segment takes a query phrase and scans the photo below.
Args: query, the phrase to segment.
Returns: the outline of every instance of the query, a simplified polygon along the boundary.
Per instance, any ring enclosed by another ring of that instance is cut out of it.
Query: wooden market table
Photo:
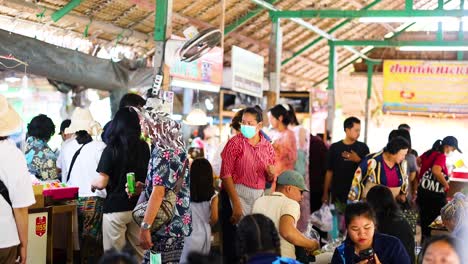
[[[47,206],[51,212],[50,223],[50,235],[47,241],[47,263],[53,263],[53,251],[54,227],[53,229],[54,224],[55,216],[62,214],[67,214],[65,225],[67,229],[67,249],[66,247],[67,255],[67,259],[66,263],[73,263],[74,240],[75,234],[74,226],[77,224],[73,221],[76,221],[77,217],[77,204],[66,204],[62,205]]]

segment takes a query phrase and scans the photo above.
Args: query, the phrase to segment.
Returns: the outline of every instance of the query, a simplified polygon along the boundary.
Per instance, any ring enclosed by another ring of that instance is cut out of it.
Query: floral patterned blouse
[[[161,149],[155,148],[152,152],[149,164],[148,173],[146,181],[146,198],[148,201],[154,186],[164,186],[168,190],[173,190],[179,177],[184,177],[181,189],[177,195],[176,211],[172,220],[167,226],[164,226],[153,235],[169,237],[181,237],[190,236],[192,229],[192,218],[190,208],[190,186],[189,169],[187,167],[183,176],[182,174],[184,166],[189,166],[187,161],[188,156],[184,149]]]
[[[34,175],[41,180],[54,180],[58,178],[56,163],[57,159],[57,154],[53,152],[51,148],[47,144],[44,140],[33,137],[27,137],[26,144],[25,155],[28,167],[29,172]]]

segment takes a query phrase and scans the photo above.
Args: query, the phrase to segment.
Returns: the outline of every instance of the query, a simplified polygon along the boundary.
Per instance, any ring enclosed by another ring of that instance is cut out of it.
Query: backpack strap
[[[68,169],[68,173],[65,183],[68,182],[69,178],[70,178],[71,172],[76,160],[82,149],[85,145],[89,143],[90,142],[87,142],[83,144],[75,153],[72,159],[69,170]]]
[[[3,182],[3,181],[0,180],[0,193],[6,201],[10,206],[11,207],[12,207],[12,203],[9,196],[9,192],[6,186]]]

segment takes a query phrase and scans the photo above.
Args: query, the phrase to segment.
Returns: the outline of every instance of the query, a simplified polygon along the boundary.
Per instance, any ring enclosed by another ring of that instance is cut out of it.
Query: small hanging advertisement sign
[[[264,57],[238,47],[232,45],[232,58],[231,62],[232,72],[232,90],[238,92],[257,97],[263,97],[263,89],[264,67]]]
[[[385,111],[406,112],[450,113],[451,114],[468,114],[468,62],[464,61],[433,61],[411,60],[384,60],[383,110]]]
[[[170,76],[173,77],[173,85],[188,88],[204,90],[203,88],[204,84],[209,84],[210,90],[214,92],[218,92],[222,83],[223,71],[223,51],[220,47],[215,47],[196,60],[191,62],[185,62],[178,59],[170,66]],[[183,83],[183,85],[175,85],[178,83]],[[218,87],[213,91],[213,87]]]

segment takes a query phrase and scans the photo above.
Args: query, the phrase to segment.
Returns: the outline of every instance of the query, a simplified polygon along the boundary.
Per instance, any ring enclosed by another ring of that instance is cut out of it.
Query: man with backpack
[[[0,239],[0,263],[13,264],[19,256],[21,264],[26,263],[27,253],[28,231],[28,207],[35,203],[31,180],[26,163],[25,156],[16,146],[12,141],[8,140],[8,136],[19,130],[21,124],[21,120],[19,116],[9,104],[4,96],[0,94],[0,198],[0,225],[2,232]]]

